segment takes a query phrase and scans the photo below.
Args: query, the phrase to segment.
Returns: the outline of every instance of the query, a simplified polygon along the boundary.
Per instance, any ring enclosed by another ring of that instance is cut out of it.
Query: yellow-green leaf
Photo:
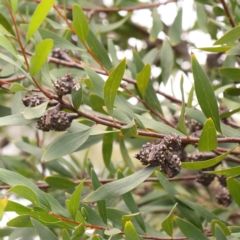
[[[2,219],[3,213],[8,203],[8,198],[6,196],[2,199],[0,199],[0,221]]]
[[[73,16],[73,26],[76,33],[78,37],[81,41],[85,41],[86,38],[88,34],[89,29],[88,26],[88,22],[86,17],[81,7],[76,4],[74,4],[72,12]]]
[[[200,139],[198,143],[198,147],[199,151],[209,151],[214,149],[218,146],[217,137],[215,126],[211,118],[208,118],[205,123],[201,134]]]
[[[131,222],[132,221],[127,221],[124,227],[124,232],[126,240],[139,240],[139,237],[136,231],[136,230]]]
[[[123,59],[120,63],[110,74],[104,86],[104,101],[108,111],[111,116],[113,113],[114,102],[116,97],[117,93],[119,87],[124,74],[125,69],[126,65],[126,59]]]
[[[233,199],[237,204],[240,208],[240,185],[239,181],[233,178],[228,178],[227,181],[227,186],[230,193]]]
[[[213,121],[217,130],[221,133],[220,120],[217,102],[212,86],[206,75],[197,60],[195,56],[195,55],[192,54],[191,58],[192,62],[192,68],[194,80],[195,89],[198,101],[199,104],[204,114],[207,118],[212,118]]]
[[[137,86],[139,90],[143,97],[144,96],[145,96],[146,91],[150,77],[151,73],[151,66],[148,64],[146,64],[143,68],[140,73],[137,74],[136,78],[137,82]]]
[[[172,44],[172,45],[176,45],[180,43],[181,39],[182,27],[182,10],[181,8],[178,12],[178,13],[175,19],[174,20],[173,24],[171,25],[169,29],[169,34],[170,40]]]
[[[29,25],[26,37],[26,42],[28,42],[33,35],[37,30],[44,20],[45,20],[48,13],[53,6],[55,1],[56,0],[42,0],[38,5],[34,12]]]
[[[172,209],[166,218],[162,223],[162,227],[165,232],[170,236],[172,237],[173,231],[174,214],[175,209],[178,203],[176,203],[173,207]]]
[[[36,47],[36,52],[32,57],[30,63],[30,74],[33,76],[37,74],[46,61],[48,56],[52,49],[53,45],[53,40],[51,39],[44,39],[46,40],[42,40]]]
[[[239,39],[240,37],[240,26],[236,26],[238,27],[233,28],[227,32],[219,39],[213,44],[215,45],[219,45],[231,43]]]

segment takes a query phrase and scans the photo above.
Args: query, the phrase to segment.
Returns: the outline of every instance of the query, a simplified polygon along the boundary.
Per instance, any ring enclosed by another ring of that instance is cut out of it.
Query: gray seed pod
[[[226,187],[222,187],[222,185],[219,190],[217,195],[215,196],[217,200],[218,203],[226,207],[230,205],[232,201],[232,198],[227,188]]]
[[[52,130],[57,131],[64,131],[68,128],[69,128],[74,117],[76,117],[76,114],[69,114],[65,112],[61,112],[56,108],[51,108],[49,109],[48,109],[36,124],[36,128],[37,128],[43,131],[48,131]]]
[[[39,105],[47,101],[46,100],[44,97],[37,95],[39,94],[34,94],[33,96],[29,96],[22,99],[23,104],[27,107],[34,107]]]
[[[213,180],[214,180],[215,176],[214,174],[203,173],[204,170],[205,171],[209,171],[214,169],[212,169],[206,168],[208,169],[203,169],[203,171],[202,170],[198,172],[197,178],[196,181],[201,184],[205,186],[209,186]]]
[[[226,183],[227,176],[221,175],[217,175],[218,180],[221,186],[226,187],[227,185],[227,181]]]
[[[181,163],[180,159],[177,154],[178,151],[181,146],[181,141],[178,135],[174,134],[169,135],[171,136],[167,136],[158,144],[154,144],[148,143],[143,145],[138,154],[135,155],[135,159],[136,158],[141,161],[142,164],[145,165],[160,166],[160,170],[168,175],[168,177],[173,177],[177,175],[180,171],[181,167]]]
[[[76,83],[70,73],[67,73],[64,77],[57,79],[57,81],[53,83],[56,92],[58,96],[62,96],[65,95],[70,94],[73,88],[75,87]]]

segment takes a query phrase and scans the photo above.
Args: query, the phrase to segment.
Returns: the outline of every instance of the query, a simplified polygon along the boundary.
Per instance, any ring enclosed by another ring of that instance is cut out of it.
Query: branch
[[[197,177],[197,175],[188,175],[190,176],[178,177],[172,178],[168,178],[168,181],[188,181],[195,180]],[[117,179],[99,179],[100,183],[105,184],[112,182],[117,181]],[[37,184],[36,182],[36,186],[40,189],[47,189],[51,187],[49,184]],[[158,178],[148,178],[143,182],[159,182]],[[2,185],[1,187],[0,185],[0,190],[7,189],[9,189],[13,186],[6,185]],[[89,179],[86,179],[84,182],[84,184],[90,184],[93,182]],[[81,180],[77,180],[73,182],[75,183],[78,184],[83,181]]]
[[[82,7],[83,10],[89,12],[95,12],[93,13],[100,12],[113,12],[126,11],[131,12],[135,10],[147,9],[156,8],[162,5],[165,5],[169,3],[176,2],[178,1],[176,0],[169,0],[165,2],[158,2],[150,4],[143,4],[135,6],[129,7],[114,7],[110,8],[104,7],[91,7],[93,8],[87,7]],[[65,6],[61,4],[58,4],[57,7],[61,9],[72,10],[72,6]],[[35,0],[33,2],[41,3],[41,0]]]
[[[236,23],[235,23],[228,7],[225,1],[226,0],[220,0],[222,4],[228,18],[230,23],[233,28],[236,26]]]

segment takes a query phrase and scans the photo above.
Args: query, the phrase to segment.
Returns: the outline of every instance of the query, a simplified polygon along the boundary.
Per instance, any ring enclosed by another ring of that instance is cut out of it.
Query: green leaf
[[[20,215],[20,214],[30,212],[32,211],[31,208],[24,206],[16,202],[14,202],[10,200],[8,200],[7,207],[6,205],[5,212],[15,212]]]
[[[84,52],[87,50],[85,50],[79,46],[76,46],[69,41],[53,32],[44,29],[40,29],[38,30],[40,34],[43,39],[52,39],[54,42],[54,48],[58,48],[65,49],[73,50],[84,51]]]
[[[70,236],[67,230],[65,229],[63,229],[62,232],[62,240],[71,240]]]
[[[231,43],[239,39],[240,37],[240,26],[237,26],[233,28],[227,32],[219,39],[213,44],[215,45],[219,45]]]
[[[227,186],[230,193],[233,199],[237,204],[240,208],[240,185],[239,181],[235,180],[237,179],[231,178],[227,178]]]
[[[174,62],[174,57],[172,48],[168,41],[169,40],[165,40],[162,45],[161,53],[160,58],[161,58],[161,62],[160,66],[162,69],[161,75],[161,79],[164,84],[166,84],[172,72],[172,70]]]
[[[132,223],[130,222],[132,221],[127,221],[124,227],[124,233],[126,240],[139,240],[139,237]]]
[[[31,220],[33,225],[37,232],[41,240],[57,240],[57,238],[55,234],[46,227],[43,225],[38,221],[36,219],[32,218]]]
[[[175,221],[178,226],[183,234],[190,240],[194,240],[199,239],[204,240],[208,240],[208,238],[197,228],[192,224],[178,217],[175,217]]]
[[[40,26],[44,20],[45,20],[48,13],[53,6],[55,1],[56,0],[42,0],[38,5],[32,16],[30,23],[28,27],[28,29],[26,37],[26,41],[27,43],[34,34]]]
[[[101,239],[98,234],[94,234],[91,239],[92,240],[101,240]]]
[[[3,215],[3,214],[8,203],[8,199],[6,196],[2,199],[0,199],[0,221],[2,219]]]
[[[156,168],[155,166],[149,166],[129,176],[124,178],[104,185],[99,188],[95,191],[89,194],[84,200],[84,202],[90,202],[102,200],[109,198],[115,198],[127,192],[128,192],[137,186],[141,183],[153,173]]]
[[[30,216],[28,215],[20,215],[22,216],[18,216],[10,220],[7,224],[7,226],[14,227],[18,227],[16,228],[23,227],[31,227],[33,226],[31,221],[30,220]]]
[[[148,85],[151,73],[151,66],[148,64],[146,64],[143,68],[140,73],[138,73],[136,77],[137,85],[137,86],[139,90],[142,95],[142,96],[146,96],[145,95]]]
[[[73,235],[75,235],[79,237],[80,237],[84,234],[85,230],[84,226],[85,225],[81,224],[74,230]]]
[[[112,69],[112,65],[109,57],[108,54],[103,45],[97,38],[91,30],[90,29],[86,40],[87,44],[91,51],[103,65],[107,70],[108,70]],[[89,77],[91,78],[90,75]]]
[[[192,54],[191,58],[192,62],[192,68],[194,80],[195,89],[198,101],[201,108],[203,112],[207,118],[212,118],[213,121],[217,130],[221,133],[220,120],[218,109],[217,101],[211,84],[210,83],[206,75],[202,69],[195,56],[195,55]]]
[[[73,26],[76,33],[79,39],[84,42],[85,41],[88,34],[89,29],[88,26],[88,22],[86,17],[81,7],[76,4],[74,4],[72,12],[73,16]]]
[[[180,82],[180,88],[182,96],[182,107],[181,112],[176,129],[183,133],[183,134],[188,135],[187,129],[185,123],[185,106],[184,91],[183,86],[184,80],[182,75]]]
[[[71,196],[69,202],[69,211],[71,215],[73,218],[74,220],[75,218],[80,205],[81,199],[82,188],[84,184],[84,180],[85,180],[84,178],[75,190]]]
[[[138,213],[140,212],[138,207],[131,193],[132,192],[128,192],[124,194],[123,193],[122,197],[126,205],[131,212],[132,213]],[[135,218],[139,225],[141,227],[144,232],[146,232],[146,228],[141,214],[139,214],[135,216]],[[124,175],[123,174],[119,169],[118,171],[118,179],[124,179]]]
[[[10,91],[13,92],[23,91],[27,91],[29,90],[25,88],[25,87],[18,83],[13,83],[10,88]]]
[[[39,204],[39,201],[37,196],[35,192],[30,188],[25,185],[16,185],[14,186],[8,190],[8,193],[12,193],[12,192],[17,194],[22,197],[28,200],[34,204],[37,205]]]
[[[104,162],[105,165],[107,169],[111,170],[111,160],[113,145],[113,137],[114,137],[112,132],[110,133],[108,133],[103,135],[102,146],[102,154]],[[113,129],[110,127],[109,127],[105,130],[110,131]]]
[[[10,53],[18,60],[19,60],[19,58],[17,54],[17,52],[13,46],[12,45],[10,41],[3,35],[1,36],[0,37],[0,46],[2,46],[4,48]]]
[[[240,94],[240,89],[235,87],[231,88],[228,88],[224,90],[224,94],[225,93],[232,96],[239,96]],[[222,116],[223,115],[219,116],[222,117]]]
[[[240,166],[236,166],[238,167],[234,167],[227,169],[219,170],[211,171],[207,171],[207,173],[216,174],[223,175],[227,176],[236,177],[240,175]]]
[[[28,124],[35,122],[37,121],[34,119],[25,119],[23,115],[24,114],[14,114],[12,115],[11,115],[3,117],[0,118],[0,126],[20,126]]]
[[[88,138],[91,131],[91,128],[89,128],[88,130],[71,133],[68,133],[64,135],[59,137],[52,142],[47,149],[42,158],[44,161],[48,161],[67,155],[73,152],[81,146]]]
[[[133,172],[135,171],[135,168],[131,159],[128,153],[128,151],[125,145],[124,140],[123,138],[120,138],[120,149],[122,157],[126,164],[129,169]]]
[[[208,31],[207,23],[208,19],[205,9],[203,4],[196,3],[197,9],[196,8],[197,16],[197,22],[200,29],[205,33],[209,32]]]
[[[159,15],[156,8],[155,7],[152,11],[152,15],[153,23],[152,27],[150,31],[150,40],[155,41],[153,40],[157,39],[159,32],[161,32],[163,29],[163,24]]]
[[[106,208],[106,204],[105,200],[99,200],[101,201],[97,201],[98,211],[103,221],[103,222],[107,224],[107,217]],[[93,188],[93,190],[99,189],[97,188],[101,187],[101,184],[94,170],[92,168],[91,171],[91,176]]]
[[[230,150],[223,154],[214,158],[205,161],[191,162],[183,162],[181,166],[183,168],[189,169],[192,170],[198,170],[206,168],[208,168],[215,165],[219,163],[231,153],[238,145],[236,146]]]
[[[0,25],[9,33],[13,36],[15,36],[15,34],[13,30],[11,25],[2,13],[0,13]]]
[[[10,0],[12,10],[14,14],[17,12],[18,4],[18,0]]]
[[[73,88],[71,94],[73,104],[75,109],[78,110],[82,102],[83,96],[83,91],[81,83],[79,89],[77,89]]]
[[[229,52],[228,50],[226,54],[230,56],[233,55],[239,55],[240,53],[240,44],[238,44],[235,46],[230,48]]]
[[[45,39],[38,43],[38,44],[36,47],[36,53],[31,57],[30,66],[30,74],[33,76],[35,76],[40,70],[46,61],[48,56],[52,49],[53,45],[53,40],[51,39]]]
[[[216,131],[214,123],[211,118],[208,118],[205,123],[203,129],[201,133],[200,139],[198,143],[198,150],[203,152],[205,151],[209,151],[213,150],[218,147],[217,136]]]
[[[123,59],[116,68],[112,71],[111,72],[104,86],[104,101],[108,111],[111,116],[113,113],[114,102],[118,91],[118,89],[121,83],[121,81],[123,77],[126,66],[126,59]]]
[[[118,21],[114,23],[110,23],[106,25],[100,24],[96,24],[96,29],[98,29],[98,32],[103,33],[109,32],[119,28],[120,27],[128,20],[131,15],[131,13],[128,13],[125,17]]]
[[[26,107],[23,112],[23,115],[25,119],[33,119],[40,118],[44,113],[48,105],[49,101],[47,101],[37,106],[30,108],[31,107]]]
[[[162,223],[162,227],[165,232],[170,236],[172,237],[173,231],[174,214],[174,212],[178,203],[176,203],[173,207],[172,209],[166,218]]]
[[[65,177],[60,176],[56,175],[53,175],[49,176],[44,179],[52,188],[61,189],[65,189],[72,188],[76,186],[76,183],[75,183],[67,178]]]
[[[105,230],[104,233],[106,235],[111,236],[116,235],[122,232],[120,231],[122,230],[115,228],[113,228],[109,230]]]
[[[239,82],[240,82],[240,69],[238,68],[220,68],[219,71],[222,76],[229,78],[232,80]]]
[[[216,231],[216,226],[220,227],[224,234],[224,235],[228,236],[232,234],[231,233],[227,226],[222,222],[219,220],[212,220],[211,225],[211,229],[214,236],[216,236],[216,232],[215,229]]]
[[[219,225],[215,225],[215,233],[216,239],[221,240],[227,240],[227,239],[222,229]]]
[[[134,119],[126,125],[121,128],[121,133],[122,131],[123,136],[127,138],[128,137],[133,137],[138,135],[137,128],[135,121],[134,120],[136,119]]]
[[[210,47],[202,47],[197,49],[209,52],[225,52],[232,48],[232,46],[214,46]]]
[[[169,29],[169,33],[168,34],[170,38],[170,40],[173,46],[174,46],[180,43],[181,39],[182,27],[182,7],[178,12],[178,13],[172,24]]]

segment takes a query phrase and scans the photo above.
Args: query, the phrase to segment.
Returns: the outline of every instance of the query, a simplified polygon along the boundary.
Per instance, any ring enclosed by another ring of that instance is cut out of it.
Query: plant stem
[[[233,28],[236,26],[236,23],[235,23],[228,7],[225,1],[226,0],[220,0],[222,4],[228,18],[230,23]]]

